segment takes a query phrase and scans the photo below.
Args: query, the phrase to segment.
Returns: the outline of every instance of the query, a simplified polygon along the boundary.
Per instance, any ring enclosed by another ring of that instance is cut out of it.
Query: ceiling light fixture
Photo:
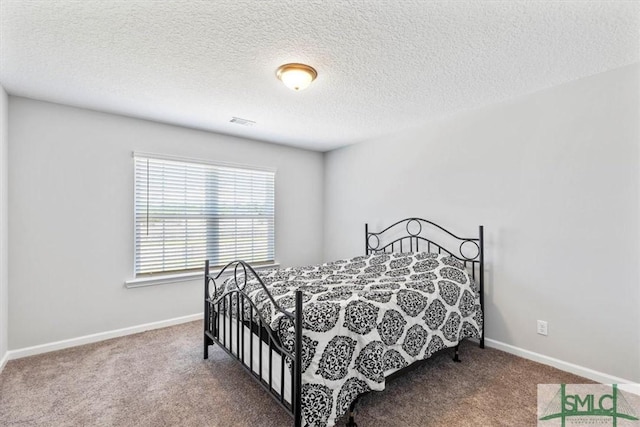
[[[295,91],[299,91],[304,89],[310,85],[313,80],[317,77],[317,71],[312,67],[308,65],[297,63],[288,63],[290,64],[285,64],[279,67],[276,73],[277,77],[289,88]]]

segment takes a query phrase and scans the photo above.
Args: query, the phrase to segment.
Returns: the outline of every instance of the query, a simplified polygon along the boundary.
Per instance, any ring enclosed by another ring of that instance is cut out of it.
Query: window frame
[[[230,168],[273,173],[274,186],[273,195],[273,261],[250,263],[257,270],[271,268],[279,266],[276,260],[276,214],[275,210],[277,169],[273,167],[269,167],[253,165],[219,161],[213,161],[202,159],[145,152],[135,151],[131,155],[133,166],[133,187],[132,207],[133,225],[133,258],[132,279],[125,280],[125,286],[129,288],[194,280],[202,275],[202,271],[195,269],[165,272],[147,273],[140,273],[136,272],[137,254],[136,250],[138,244],[136,236],[137,227],[136,212],[136,193],[138,181],[136,175],[135,158],[145,158],[157,160],[163,160],[197,164],[216,167]],[[224,266],[217,266],[210,272],[217,273]]]

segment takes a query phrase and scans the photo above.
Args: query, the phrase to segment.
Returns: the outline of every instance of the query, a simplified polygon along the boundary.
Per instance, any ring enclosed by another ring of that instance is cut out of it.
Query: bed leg
[[[357,424],[356,424],[354,419],[355,415],[355,408],[357,401],[357,399],[350,404],[348,411],[348,420],[346,424],[346,427],[357,427]]]
[[[209,340],[205,333],[204,336],[204,359],[208,359],[208,352]]]
[[[302,427],[302,356],[303,352],[302,348],[303,344],[303,336],[302,332],[303,328],[303,304],[302,291],[298,289],[295,292],[295,305],[296,309],[294,323],[295,321],[295,340],[294,369],[293,406],[295,422],[295,427]]]
[[[483,335],[482,338],[481,337],[479,346],[482,350],[483,349],[485,348],[484,337]]]
[[[206,300],[210,298],[209,289],[209,275],[210,271],[209,266],[209,260],[205,260],[204,277],[204,317],[203,321],[204,327],[204,333],[203,337],[204,341],[204,354],[203,352],[204,359],[208,359],[208,346],[211,341],[212,344],[212,340],[206,335],[209,329],[211,319],[210,318],[210,306],[208,301]]]
[[[454,349],[454,354],[453,361],[456,362],[461,362],[461,360],[459,358],[459,345],[456,345]]]

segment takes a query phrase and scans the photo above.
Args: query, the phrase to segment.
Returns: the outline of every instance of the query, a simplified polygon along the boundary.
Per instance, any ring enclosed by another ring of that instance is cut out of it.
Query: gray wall
[[[2,361],[8,350],[8,185],[8,109],[8,97],[4,89],[0,85],[0,361]]]
[[[325,156],[325,260],[352,256],[363,253],[363,223],[368,222],[375,228],[407,216],[424,216],[463,234],[474,235],[478,223],[486,225],[488,273],[486,308],[486,333],[489,338],[640,383],[640,324],[639,247],[639,68],[636,64],[550,89],[498,105],[458,114],[401,134],[333,151]],[[545,337],[536,334],[536,319],[549,321],[549,335]]]
[[[202,312],[202,285],[201,280],[133,289],[124,289],[124,280],[133,277],[133,150],[221,161],[276,167],[276,259],[284,265],[310,264],[320,262],[322,257],[322,218],[323,154],[178,127],[9,96],[9,162],[10,266],[9,349],[15,349]]]

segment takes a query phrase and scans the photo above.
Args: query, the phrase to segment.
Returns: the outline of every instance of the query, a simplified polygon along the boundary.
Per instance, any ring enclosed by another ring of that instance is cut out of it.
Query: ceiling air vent
[[[229,121],[232,123],[238,124],[239,125],[248,126],[248,127],[252,126],[257,122],[241,118],[235,117],[231,117],[233,118]]]

